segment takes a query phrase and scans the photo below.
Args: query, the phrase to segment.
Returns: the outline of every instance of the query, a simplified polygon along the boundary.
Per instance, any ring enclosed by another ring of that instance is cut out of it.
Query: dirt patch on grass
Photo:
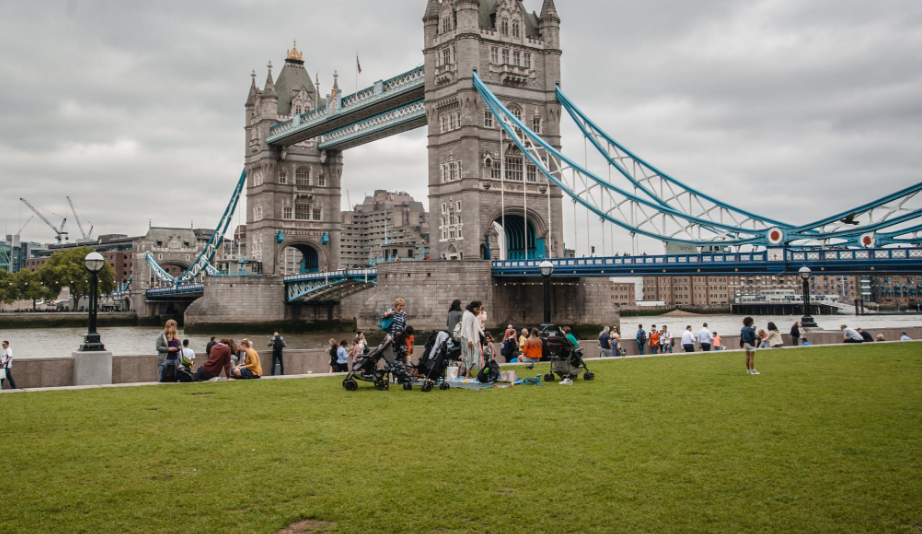
[[[196,393],[191,393],[192,396],[201,396],[214,395],[214,392],[200,392]]]
[[[168,474],[163,474],[165,475],[159,475],[153,476],[152,475],[151,480],[169,480],[173,478],[173,476]]]
[[[511,496],[514,495],[514,492],[510,490],[497,490],[495,493],[503,495]]]
[[[292,524],[278,532],[278,534],[330,534],[329,529],[336,527],[336,523],[311,519],[302,521]]]

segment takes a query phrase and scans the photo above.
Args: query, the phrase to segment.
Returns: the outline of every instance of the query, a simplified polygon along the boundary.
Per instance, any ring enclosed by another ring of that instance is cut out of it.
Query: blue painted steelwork
[[[291,120],[272,126],[267,140],[267,144],[276,144],[284,142],[288,138],[304,133],[344,115],[357,113],[371,106],[400,97],[414,91],[421,91],[425,85],[425,67],[419,67],[385,81],[379,81],[373,86],[362,90],[357,93],[329,101],[327,106],[296,117]],[[316,137],[329,132],[321,130],[310,134],[310,137]],[[329,130],[338,129],[334,127]]]
[[[114,290],[110,295],[114,298],[119,298],[126,295],[130,295],[130,290],[133,277],[133,272],[126,281],[117,283]]]
[[[426,113],[423,99],[404,106],[379,114],[375,116],[352,124],[321,136],[319,148],[323,150],[339,147],[345,144],[406,125],[425,119]]]
[[[170,287],[149,289],[146,293],[148,299],[166,299],[180,297],[188,297],[201,296],[204,292],[204,284],[198,283],[180,284]]]
[[[802,266],[809,266],[815,274],[830,273],[852,273],[918,271],[922,270],[922,248],[850,249],[803,250],[778,247],[759,252],[652,256],[625,256],[601,258],[574,258],[549,260],[555,267],[554,276],[601,277],[622,276],[731,275],[796,273]],[[494,261],[492,270],[495,277],[541,276],[539,268],[541,260],[519,261]]]
[[[335,301],[373,286],[377,284],[377,269],[364,269],[362,270],[351,270],[312,274],[290,276],[285,278],[287,302],[320,302]]]
[[[222,245],[226,231],[231,223],[242,193],[246,183],[246,170],[244,169],[233,192],[232,196],[216,228],[203,249],[196,258],[191,267],[178,277],[173,277],[161,268],[151,254],[147,253],[147,260],[151,267],[154,274],[159,280],[172,284],[184,284],[193,281],[206,273],[213,274],[217,272],[211,263],[217,251]]]

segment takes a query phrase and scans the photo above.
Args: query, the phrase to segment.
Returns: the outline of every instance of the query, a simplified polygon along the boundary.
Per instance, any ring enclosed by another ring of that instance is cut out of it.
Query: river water
[[[54,328],[44,329],[0,330],[0,339],[10,341],[15,357],[27,358],[67,357],[82,343],[86,330],[81,328]],[[624,317],[621,321],[623,334],[630,338],[636,330],[636,325],[643,324],[647,331],[653,323],[659,326],[668,325],[672,332],[681,332],[690,324],[696,332],[705,321],[711,330],[727,335],[737,335],[742,325],[743,316],[729,315],[668,315],[653,317]],[[158,328],[142,327],[100,328],[100,334],[107,349],[117,355],[154,355],[156,339],[162,330]],[[840,315],[836,316],[815,316],[821,330],[837,330],[842,323],[872,331],[876,328],[894,328],[922,326],[922,315],[872,315],[859,317]],[[329,338],[352,340],[353,332],[320,333],[284,335],[289,349],[327,349]],[[783,333],[787,333],[798,316],[754,316],[757,328],[765,328],[769,321],[773,321]],[[237,335],[225,336],[237,340],[249,338],[257,348],[266,348],[270,336],[253,336],[243,331]],[[185,336],[180,330],[181,338],[190,340],[190,345],[196,352],[203,351],[210,336],[200,335]]]

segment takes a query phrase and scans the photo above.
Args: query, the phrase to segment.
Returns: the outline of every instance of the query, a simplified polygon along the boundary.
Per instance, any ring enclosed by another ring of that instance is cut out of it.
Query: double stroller
[[[422,356],[414,369],[417,379],[421,381],[421,388],[423,392],[430,392],[437,383],[441,390],[447,390],[451,387],[445,380],[447,369],[451,361],[456,361],[460,359],[461,348],[451,343],[450,335],[446,332],[434,333],[428,340]]]
[[[590,372],[582,356],[582,348],[574,347],[557,326],[550,326],[541,331],[541,337],[545,341],[550,357],[551,371],[543,377],[546,382],[555,382],[555,375],[559,376],[561,380],[577,378],[582,372],[584,380],[591,381],[595,378],[594,373]]]
[[[376,388],[383,391],[388,390],[390,385],[389,376],[393,376],[398,384],[402,384],[404,390],[412,390],[412,378],[402,360],[407,354],[405,332],[396,330],[393,335],[388,334],[379,346],[368,354],[358,357],[353,363],[352,369],[341,384],[348,391],[356,391],[358,387],[358,381],[373,383]],[[382,359],[385,363],[382,368],[380,364]]]

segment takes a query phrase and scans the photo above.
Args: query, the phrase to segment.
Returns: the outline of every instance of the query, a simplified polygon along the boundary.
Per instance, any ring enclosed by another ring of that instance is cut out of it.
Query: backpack
[[[642,343],[646,343],[647,341],[647,335],[645,330],[640,330],[638,333],[638,338],[637,336],[638,341]]]
[[[280,351],[283,347],[284,343],[281,337],[279,336],[278,336],[274,338],[273,347],[276,351]]]
[[[176,364],[171,361],[166,364],[160,378],[161,383],[173,382],[177,382],[176,371]]]
[[[482,383],[494,383],[498,381],[500,376],[500,368],[498,364],[495,360],[491,359],[486,362],[486,363],[479,373],[478,372],[477,380]]]
[[[195,377],[192,372],[188,369],[184,367],[181,367],[176,370],[176,377],[179,382],[185,383],[194,382],[196,381]]]

